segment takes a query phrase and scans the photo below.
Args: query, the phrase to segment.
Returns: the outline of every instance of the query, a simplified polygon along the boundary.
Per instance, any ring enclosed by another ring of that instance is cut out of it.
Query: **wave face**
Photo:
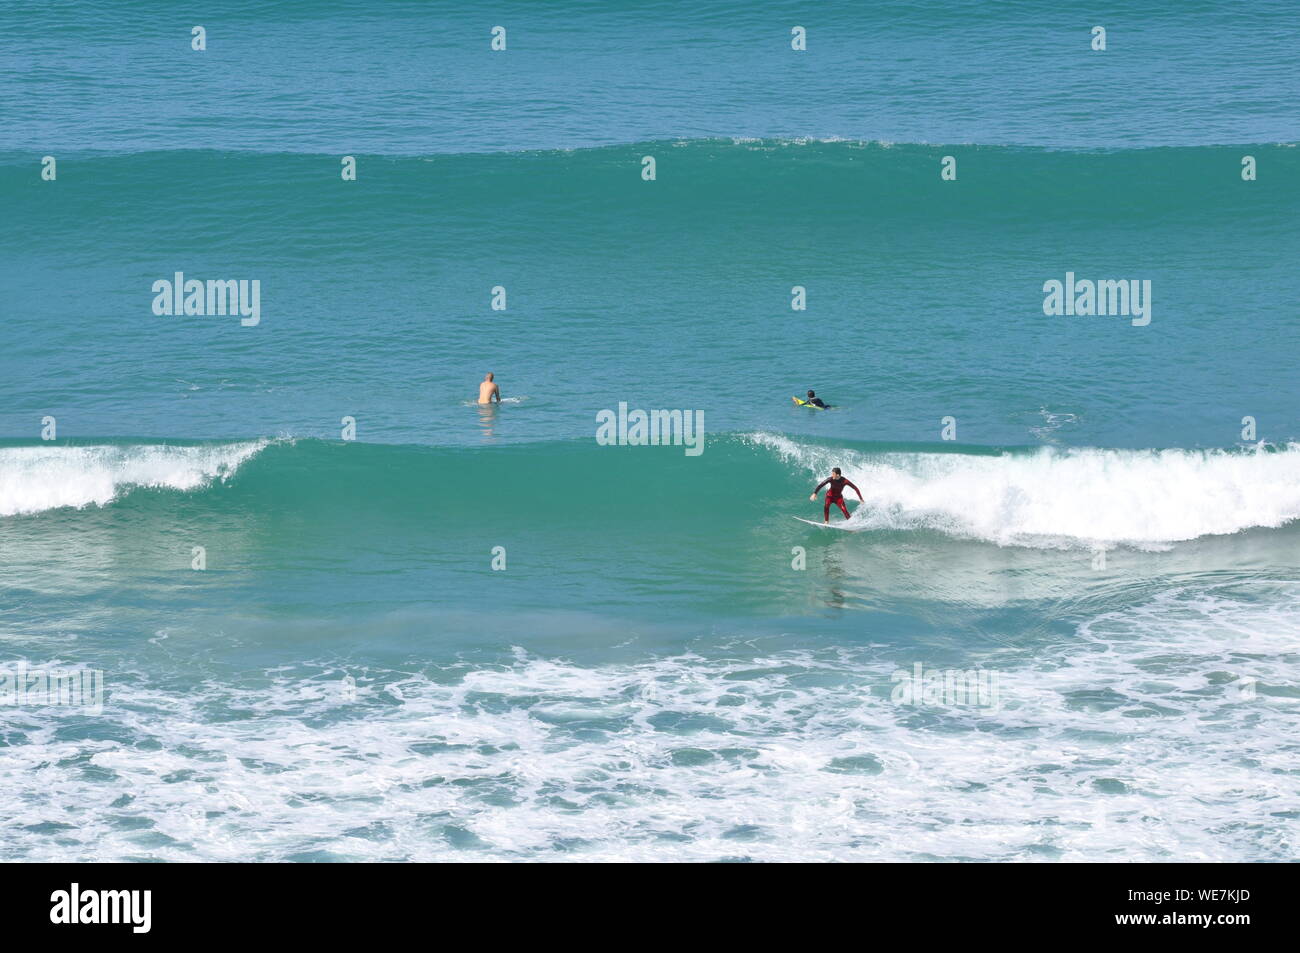
[[[668,534],[711,529],[722,546],[740,544],[745,521],[771,514],[815,515],[801,495],[837,466],[860,487],[865,500],[845,527],[858,532],[925,532],[1001,545],[1059,547],[1122,544],[1146,547],[1281,526],[1300,518],[1300,445],[1248,450],[1127,450],[1049,447],[1014,451],[943,452],[874,445],[835,445],[768,433],[707,437],[702,457],[689,457],[678,447],[606,448],[589,441],[482,450],[267,440],[197,445],[12,446],[0,449],[0,516],[112,503],[133,492],[163,489],[199,495],[190,505],[215,511],[231,505],[249,513],[291,512],[328,525],[331,512],[358,511],[442,528],[502,525],[490,513],[464,512],[464,494],[523,515],[531,533],[560,533],[620,510],[621,501],[654,499],[652,506],[627,507],[620,517],[630,526],[652,523]]]
[[[726,215],[722,222],[701,218],[697,227],[712,230],[735,224],[816,223],[823,226],[868,228],[875,215],[905,219],[920,229],[970,217],[988,226],[1019,222],[1049,224],[1059,220],[1138,225],[1156,213],[1177,214],[1184,224],[1204,221],[1209,213],[1250,214],[1254,225],[1272,225],[1300,203],[1297,191],[1259,179],[1258,188],[1228,187],[1219,178],[1226,169],[1239,184],[1242,152],[1256,155],[1259,168],[1283,181],[1300,167],[1294,144],[1253,140],[1237,144],[1107,150],[1088,146],[1070,149],[953,142],[922,143],[848,137],[730,137],[662,138],[575,149],[528,149],[496,154],[465,152],[408,156],[356,153],[365,187],[338,189],[338,158],[331,153],[248,153],[225,148],[94,152],[68,160],[82,173],[58,181],[82,199],[96,201],[84,211],[113,211],[118,223],[87,215],[81,225],[121,231],[143,221],[181,236],[194,227],[193,219],[159,220],[158,210],[186,204],[194,211],[205,207],[192,182],[207,182],[232,214],[281,205],[304,210],[301,220],[285,222],[267,214],[254,235],[219,217],[203,223],[215,227],[208,239],[217,245],[240,238],[274,244],[280,229],[327,239],[321,218],[337,216],[336,226],[387,228],[398,249],[419,234],[408,227],[427,222],[434,209],[439,226],[477,224],[528,245],[543,226],[557,238],[582,242],[581,230],[559,226],[555,216],[611,228],[633,212],[645,226],[695,216],[702,204]],[[0,167],[11,170],[0,181],[16,215],[41,207],[57,215],[51,225],[65,224],[59,212],[68,209],[14,171],[31,164],[30,154],[0,148]],[[959,188],[939,177],[940,159],[955,154]],[[649,154],[658,160],[654,186],[641,181],[641,158]],[[355,235],[336,235],[326,247],[359,250]]]
[[[1270,442],[1295,440],[1292,354],[1300,352],[1300,330],[1286,303],[1298,299],[1300,150],[1278,146],[1168,148],[1106,152],[779,139],[714,139],[488,155],[362,156],[358,181],[339,182],[337,156],[180,151],[69,157],[54,189],[31,174],[27,153],[0,159],[0,198],[14,227],[1,233],[12,313],[43,318],[9,323],[0,364],[0,434],[23,435],[47,412],[69,421],[77,436],[109,433],[216,438],[248,432],[338,438],[341,416],[357,415],[360,439],[395,443],[476,444],[486,428],[497,441],[524,442],[589,436],[591,413],[626,399],[648,407],[705,407],[712,431],[801,430],[828,437],[911,443],[935,438],[941,416],[959,417],[963,442],[1016,446],[1038,439],[1093,447],[1220,446],[1233,441],[1242,415],[1254,415]],[[262,324],[252,329],[218,317],[154,316],[152,284],[179,271],[192,278],[260,280]],[[1151,280],[1152,325],[1134,328],[1125,317],[1045,317],[1043,283],[1073,271],[1081,278]],[[486,370],[496,371],[507,397],[530,396],[484,429],[463,405]],[[814,419],[792,417],[787,394],[815,387],[841,409]],[[937,173],[944,154],[959,157],[959,180],[945,183]],[[1257,156],[1260,179],[1240,181],[1241,153]],[[490,311],[490,288],[508,288],[508,311]],[[658,180],[641,181],[640,158],[657,156]],[[807,288],[808,312],[791,310],[792,286]],[[49,373],[73,360],[77,374]]]

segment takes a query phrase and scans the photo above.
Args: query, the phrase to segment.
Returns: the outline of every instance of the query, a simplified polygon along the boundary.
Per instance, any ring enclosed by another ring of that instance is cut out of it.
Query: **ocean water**
[[[1296,858],[1300,811],[1300,385],[1300,152],[1300,10],[1292,2],[1117,4],[946,3],[346,4],[330,2],[99,5],[69,1],[0,6],[0,672],[99,672],[102,706],[0,694],[0,858],[7,860],[1285,861]],[[231,315],[156,315],[154,282],[176,274],[260,282],[259,324]],[[703,412],[704,449],[598,443],[597,414],[620,407]],[[1125,315],[1044,314],[1044,282],[1077,279],[1150,281],[1148,324]],[[807,494],[838,465],[865,497],[841,530],[796,522],[821,516]],[[507,398],[499,408],[473,404],[487,370]],[[834,407],[812,412],[788,400],[812,387]],[[1092,26],[1107,27],[1107,50],[1090,50]],[[808,50],[790,49],[793,26],[807,27]],[[507,50],[489,49],[494,25],[507,27]]]

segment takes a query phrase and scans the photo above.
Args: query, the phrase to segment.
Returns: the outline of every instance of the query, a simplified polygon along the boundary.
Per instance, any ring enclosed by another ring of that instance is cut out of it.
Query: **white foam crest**
[[[108,504],[133,487],[148,487],[191,490],[231,476],[239,466],[269,444],[267,439],[234,443],[186,446],[160,445],[27,446],[0,448],[0,516],[34,513],[58,508]]]
[[[835,465],[860,488],[866,501],[845,527],[858,530],[929,530],[1006,545],[1049,547],[1125,544],[1143,548],[1164,548],[1173,543],[1213,535],[1225,535],[1256,527],[1275,528],[1300,518],[1300,444],[1249,450],[1135,450],[1044,447],[1033,452],[978,455],[955,453],[871,453],[797,442],[782,435],[755,433],[745,438],[820,480]]]

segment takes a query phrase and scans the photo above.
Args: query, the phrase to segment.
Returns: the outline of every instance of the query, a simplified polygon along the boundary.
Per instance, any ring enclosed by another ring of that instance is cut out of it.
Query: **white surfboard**
[[[799,521],[816,527],[830,529],[845,529],[845,521],[841,521],[833,523],[828,523],[821,521],[815,521],[795,516],[794,518]]]

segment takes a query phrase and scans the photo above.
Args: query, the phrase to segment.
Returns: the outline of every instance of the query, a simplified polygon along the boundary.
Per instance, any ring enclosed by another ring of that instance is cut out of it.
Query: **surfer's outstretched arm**
[[[858,496],[860,501],[865,502],[863,497],[860,491],[856,486],[856,485],[846,479],[845,481],[845,485],[853,489]]]
[[[810,496],[810,500],[815,500],[820,490],[830,482],[830,477],[820,482],[814,490],[812,495]]]

